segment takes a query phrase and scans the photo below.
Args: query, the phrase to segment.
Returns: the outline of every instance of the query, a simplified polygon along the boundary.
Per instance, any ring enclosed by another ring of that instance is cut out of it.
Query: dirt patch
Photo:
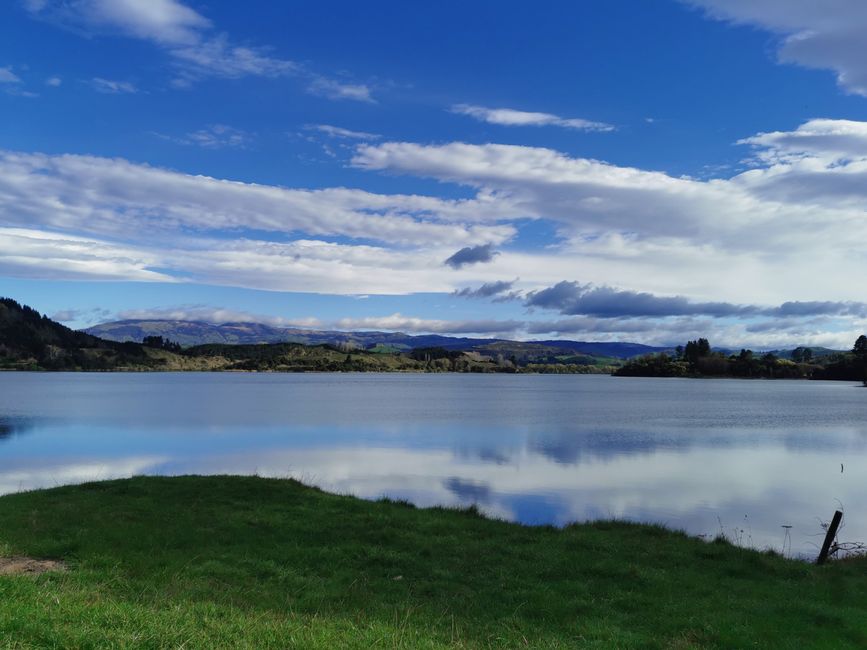
[[[0,575],[35,575],[47,572],[63,572],[67,570],[65,565],[61,562],[53,560],[43,560],[21,556],[13,557],[0,557]]]

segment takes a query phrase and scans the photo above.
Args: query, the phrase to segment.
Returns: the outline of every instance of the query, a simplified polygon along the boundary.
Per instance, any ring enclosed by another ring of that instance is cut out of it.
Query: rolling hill
[[[232,322],[216,324],[199,321],[158,320],[124,320],[100,324],[86,329],[85,332],[107,340],[140,342],[147,336],[161,336],[185,347],[214,343],[231,344],[249,344],[291,342],[309,345],[353,345],[363,349],[385,348],[397,351],[436,347],[453,350],[487,353],[493,351],[508,357],[544,356],[548,357],[581,355],[606,359],[624,359],[670,349],[627,342],[593,342],[558,340],[530,341],[526,342],[497,339],[456,337],[433,334],[423,335],[374,331],[327,331],[293,328],[281,328],[253,322]]]

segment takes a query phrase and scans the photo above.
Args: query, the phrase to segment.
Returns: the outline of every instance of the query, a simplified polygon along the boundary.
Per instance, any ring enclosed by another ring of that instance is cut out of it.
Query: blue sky
[[[846,347],[867,327],[867,303],[860,289],[867,239],[867,6],[856,0],[740,0],[539,2],[405,3],[142,0],[23,0],[4,3],[0,18],[0,291],[77,327],[124,317],[174,317],[218,321],[245,319],[322,328],[377,329],[496,336],[677,343],[702,335],[721,345],[765,347],[806,344]]]

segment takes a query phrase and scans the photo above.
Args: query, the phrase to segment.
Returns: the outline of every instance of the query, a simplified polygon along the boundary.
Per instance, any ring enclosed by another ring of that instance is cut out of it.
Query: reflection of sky
[[[297,477],[325,488],[371,498],[387,495],[425,505],[463,505],[474,503],[492,515],[528,523],[557,523],[610,516],[658,522],[699,534],[734,533],[757,546],[781,547],[785,525],[792,525],[793,550],[811,555],[821,533],[816,519],[828,519],[840,501],[849,513],[845,539],[867,541],[867,521],[860,523],[855,514],[867,511],[867,395],[849,384],[817,382],[622,380],[605,377],[179,374],[113,375],[0,373],[0,493],[80,481],[147,473],[248,473]]]

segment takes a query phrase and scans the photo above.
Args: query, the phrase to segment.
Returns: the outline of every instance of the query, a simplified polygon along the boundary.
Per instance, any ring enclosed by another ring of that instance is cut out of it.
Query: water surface
[[[656,379],[597,376],[163,373],[0,373],[0,493],[88,480],[144,474],[233,473],[296,477],[330,490],[371,498],[386,496],[407,499],[419,505],[477,505],[491,515],[536,525],[613,517],[661,523],[711,537],[721,532],[746,544],[811,556],[823,539],[820,524],[842,505],[847,515],[842,540],[867,541],[867,389],[845,382]]]

